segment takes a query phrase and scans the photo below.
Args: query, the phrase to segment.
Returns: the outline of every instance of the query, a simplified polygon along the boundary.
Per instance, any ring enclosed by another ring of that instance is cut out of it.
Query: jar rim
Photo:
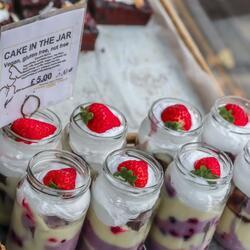
[[[243,150],[244,152],[244,157],[247,163],[250,165],[250,139],[247,144],[245,146]]]
[[[202,120],[203,120],[202,115],[198,108],[195,107],[195,106],[188,102],[184,100],[176,98],[171,98],[165,97],[167,98],[161,98],[153,102],[150,109],[148,113],[148,117],[152,123],[153,122],[158,128],[164,129],[167,133],[177,136],[185,136],[192,135],[201,131],[203,125]],[[159,103],[163,101],[165,101],[163,100],[170,102],[174,102],[178,103],[183,104],[189,108],[187,109],[191,109],[194,110],[199,117],[199,123],[197,127],[192,129],[188,131],[176,131],[167,127],[163,125],[161,121],[158,120],[153,111],[154,111],[154,107]],[[155,121],[160,121],[156,123]]]
[[[33,156],[31,160],[29,161],[27,169],[27,179],[33,189],[44,194],[51,196],[57,197],[61,197],[64,199],[70,199],[75,198],[79,196],[87,191],[89,187],[91,182],[90,171],[90,167],[88,163],[81,157],[73,153],[67,151],[59,150],[43,150]],[[42,163],[48,162],[55,161],[56,158],[58,163],[61,158],[61,161],[66,160],[67,162],[71,162],[71,168],[73,164],[75,169],[86,177],[85,182],[80,186],[70,190],[65,190],[55,189],[45,185],[45,184],[38,180],[32,170],[37,166],[38,166],[42,159]]]
[[[230,99],[230,103],[234,103],[242,106],[244,106],[238,103],[242,103],[241,102],[245,104],[245,106],[248,106],[250,112],[250,100],[248,100],[248,99],[236,96],[224,96],[222,97],[217,99],[211,110],[212,116],[216,122],[217,122],[224,127],[230,130],[230,132],[237,134],[244,135],[250,135],[250,130],[249,126],[248,128],[237,126],[224,119],[219,113],[219,107],[223,106],[223,104],[227,104]],[[246,108],[244,107],[243,107],[244,109]]]
[[[132,195],[137,195],[142,196],[146,195],[151,194],[158,191],[162,185],[163,183],[163,177],[164,175],[163,170],[159,162],[150,155],[146,153],[143,151],[136,149],[127,147],[125,148],[116,150],[109,154],[106,159],[103,166],[103,173],[106,178],[109,182],[109,183],[117,188],[121,191],[124,192],[129,193]],[[147,187],[140,188],[131,186],[115,177],[114,176],[109,167],[109,161],[116,155],[120,155],[118,154],[122,155],[121,154],[141,160],[143,160],[148,163],[148,164],[154,172],[156,176],[157,180],[156,178],[155,184]]]
[[[219,186],[228,184],[231,181],[233,173],[233,164],[231,160],[227,154],[207,144],[199,142],[193,142],[183,145],[178,151],[175,160],[177,167],[178,170],[187,180],[200,186],[209,187],[213,188]],[[219,159],[222,163],[228,170],[226,175],[225,176],[214,179],[210,179],[198,176],[193,173],[186,167],[181,158],[187,151],[192,151],[194,150],[198,150],[202,152],[208,153],[209,155],[213,156],[217,159]],[[199,183],[195,180],[205,180],[205,182],[199,182]]]
[[[48,117],[48,118],[52,118],[53,122],[54,121],[56,122],[52,124],[56,126],[56,130],[54,134],[48,137],[38,140],[29,139],[21,136],[17,134],[13,131],[11,129],[11,125],[12,123],[2,128],[2,131],[10,138],[16,141],[16,139],[27,142],[34,143],[34,145],[37,145],[43,143],[49,143],[55,140],[61,134],[62,130],[62,124],[60,119],[58,115],[51,110],[49,109],[48,109],[41,111],[39,110],[37,111],[28,118],[32,118],[35,115],[44,115]]]
[[[128,126],[127,121],[125,117],[119,110],[114,107],[110,105],[104,104],[107,106],[112,110],[114,110],[122,119],[122,121],[121,121],[124,125],[124,129],[119,133],[115,135],[101,136],[100,136],[97,134],[91,132],[86,129],[81,128],[75,119],[79,116],[80,112],[77,111],[82,107],[86,107],[93,103],[94,102],[88,102],[79,105],[74,109],[70,117],[70,123],[75,125],[80,131],[82,131],[92,137],[99,138],[108,139],[119,138],[127,133],[127,130]]]

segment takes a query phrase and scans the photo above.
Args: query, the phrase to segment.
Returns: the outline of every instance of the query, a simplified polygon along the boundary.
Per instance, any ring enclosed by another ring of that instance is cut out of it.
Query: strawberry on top
[[[72,168],[62,168],[64,169],[56,170],[52,170],[47,172],[43,179],[43,183],[47,186],[55,189],[66,190],[70,190],[74,189],[76,184],[76,180],[77,174],[76,169]]]
[[[24,138],[26,138],[32,140],[40,140],[49,136],[55,133],[56,129],[57,128],[53,125],[49,123],[34,119],[30,118],[20,118],[13,122],[11,126],[11,130],[16,134]],[[22,142],[29,143],[25,141],[24,141]]]
[[[148,181],[148,165],[145,161],[141,160],[127,160],[123,162],[122,162],[118,165],[117,172],[114,173],[114,176],[120,179],[125,182],[127,182],[132,186],[142,188],[146,186]]]
[[[190,113],[188,109],[185,105],[181,104],[176,104],[169,106],[164,109],[161,114],[161,118],[164,123],[166,127],[176,131],[188,131],[191,129],[192,125],[192,118]]]
[[[83,108],[81,108],[81,112],[80,114],[83,121],[87,126],[90,130],[96,133],[103,133],[115,127],[120,127],[121,123],[117,116],[115,116],[111,110],[105,105],[100,103],[93,103],[88,106],[89,107]]]
[[[246,126],[248,122],[248,116],[244,109],[238,105],[236,104],[231,104],[229,103],[224,106],[219,108],[219,113],[224,119],[233,124],[237,126]]]
[[[198,160],[194,163],[194,169],[196,169],[192,171],[195,175],[208,179],[215,179],[220,177],[221,175],[220,163],[219,162],[215,157],[205,157]]]

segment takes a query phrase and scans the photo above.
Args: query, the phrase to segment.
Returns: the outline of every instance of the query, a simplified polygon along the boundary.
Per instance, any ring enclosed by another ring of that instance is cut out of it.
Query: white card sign
[[[84,12],[84,6],[76,7],[43,17],[36,18],[31,22],[8,28],[1,32],[0,43],[0,123],[0,127],[8,124],[18,118],[24,113],[31,113],[39,107],[46,107],[52,105],[68,98],[72,95],[73,85],[75,79],[83,24]]]

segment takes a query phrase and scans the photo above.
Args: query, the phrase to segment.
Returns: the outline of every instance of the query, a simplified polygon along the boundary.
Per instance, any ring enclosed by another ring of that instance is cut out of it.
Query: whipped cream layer
[[[9,20],[10,16],[9,12],[5,9],[0,9],[0,22],[5,22],[3,21]]]
[[[80,196],[75,198],[69,199],[64,199],[60,197],[53,197],[39,192],[34,190],[28,182],[26,178],[17,191],[17,200],[19,204],[22,204],[23,198],[27,201],[29,205],[35,212],[44,216],[54,216],[58,217],[67,221],[73,221],[77,220],[82,217],[84,213],[88,208],[90,201],[90,191],[88,190]],[[45,165],[43,169],[38,173],[35,174],[35,177],[42,183],[43,178],[48,171],[61,169],[67,167],[59,163],[51,163],[49,167]],[[81,186],[85,184],[84,176],[83,178],[78,172],[77,174],[76,183],[76,188]]]
[[[131,194],[116,187],[111,184],[103,174],[97,178],[92,187],[92,197],[93,207],[96,214],[99,219],[105,224],[109,226],[121,226],[126,224],[130,220],[137,218],[140,214],[153,208],[159,196],[160,189],[155,192],[151,193],[144,194],[144,196],[136,195]],[[138,158],[130,157],[131,158],[118,156],[110,163],[110,169],[111,173],[115,173],[119,164],[127,160],[139,160]],[[151,167],[148,163],[148,182],[146,187],[150,187],[156,184],[157,179]],[[146,188],[141,188],[142,192]],[[132,187],[128,184],[127,184],[130,188]]]
[[[214,119],[210,113],[206,118],[204,123],[202,135],[201,137],[202,141],[219,149],[225,152],[227,152],[231,153],[235,156],[242,150],[250,138],[250,121],[246,126],[242,127],[236,126],[228,122],[227,126],[225,126],[214,120]],[[226,120],[225,123],[227,123]],[[235,131],[237,130],[238,132]]]
[[[234,164],[234,168],[233,179],[235,185],[246,195],[250,198],[250,180],[249,182],[250,176],[250,162],[247,162],[247,161],[244,150],[236,157]],[[250,149],[250,144],[248,144],[248,148]]]
[[[171,178],[171,184],[176,191],[178,198],[182,201],[187,205],[201,211],[207,211],[214,210],[218,206],[219,209],[221,209],[220,205],[225,198],[229,191],[230,184],[226,185],[218,185],[214,188],[209,186],[208,182],[203,178],[198,176],[193,178],[192,182],[186,179],[179,171],[177,167],[173,161],[167,171]],[[185,168],[191,172],[194,168],[194,163],[198,160],[205,157],[211,157],[212,155],[204,152],[198,151],[193,152],[189,152],[183,156],[181,161],[185,164]],[[224,168],[222,162],[217,158],[220,164],[221,168],[221,178],[225,177],[229,173]]]

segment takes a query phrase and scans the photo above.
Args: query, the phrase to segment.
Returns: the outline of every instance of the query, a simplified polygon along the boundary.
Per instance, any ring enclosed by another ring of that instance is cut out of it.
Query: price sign
[[[41,16],[10,26],[2,30],[0,38],[0,122],[0,127],[8,124],[18,118],[24,113],[31,113],[38,108],[38,103],[40,108],[49,106],[69,98],[72,94],[73,84],[75,80],[84,17],[85,5],[78,5]]]

